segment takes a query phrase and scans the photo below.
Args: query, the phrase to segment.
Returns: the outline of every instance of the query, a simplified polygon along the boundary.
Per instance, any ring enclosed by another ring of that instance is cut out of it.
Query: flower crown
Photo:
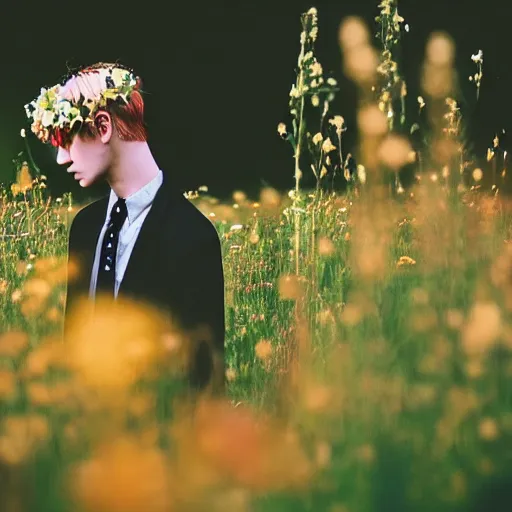
[[[84,69],[75,74],[71,74],[59,83],[50,88],[41,88],[40,94],[36,99],[25,106],[25,111],[28,118],[32,119],[31,130],[44,143],[50,143],[54,146],[62,145],[71,131],[78,131],[83,123],[93,124],[95,114],[99,108],[106,107],[109,101],[117,101],[121,100],[128,104],[128,99],[133,90],[140,89],[140,78],[134,74],[132,70],[119,65],[107,67],[93,67]],[[85,96],[81,92],[79,99],[73,94],[67,94],[63,98],[63,88],[69,80],[85,77],[95,72],[96,88]]]

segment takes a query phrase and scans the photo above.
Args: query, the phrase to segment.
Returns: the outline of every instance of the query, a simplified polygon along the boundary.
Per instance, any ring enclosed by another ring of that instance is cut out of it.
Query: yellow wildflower
[[[336,146],[333,145],[329,137],[323,142],[322,146],[322,150],[326,153],[328,153],[336,149]]]

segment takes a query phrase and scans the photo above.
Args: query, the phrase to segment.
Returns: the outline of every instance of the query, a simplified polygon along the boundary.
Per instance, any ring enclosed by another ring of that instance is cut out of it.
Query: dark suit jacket
[[[162,185],[158,191],[151,208],[141,228],[119,289],[118,297],[140,300],[172,313],[185,329],[193,329],[200,325],[207,325],[211,330],[214,343],[199,340],[194,349],[190,371],[190,384],[196,388],[202,388],[214,381],[214,389],[222,389],[224,381],[224,343],[225,331],[224,280],[221,248],[218,234],[212,223],[187,199],[164,172]],[[68,262],[73,261],[78,265],[78,276],[74,279],[68,279],[66,307],[64,322],[64,337],[69,336],[69,317],[75,303],[81,297],[88,296],[90,280],[97,242],[105,219],[109,195],[88,205],[77,213],[70,228]]]

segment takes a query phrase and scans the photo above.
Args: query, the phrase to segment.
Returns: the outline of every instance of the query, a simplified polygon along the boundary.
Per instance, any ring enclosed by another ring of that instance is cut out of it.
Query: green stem
[[[297,146],[295,154],[295,176],[296,184],[295,189],[294,206],[297,206],[300,191],[299,184],[300,178],[299,174],[300,168],[299,169],[300,152],[302,144],[303,126],[304,101],[303,84],[303,70],[301,66],[301,70],[299,78],[299,92],[301,96],[301,100],[298,131]],[[299,212],[296,208],[295,211],[295,272],[298,277],[299,273],[299,261],[300,239],[300,223]],[[304,46],[302,46],[301,55],[304,53]]]
[[[42,175],[41,171],[37,165],[36,164],[33,158],[28,142],[26,135],[24,138],[26,150],[29,157],[30,162],[32,167],[37,171],[37,175],[40,176]]]

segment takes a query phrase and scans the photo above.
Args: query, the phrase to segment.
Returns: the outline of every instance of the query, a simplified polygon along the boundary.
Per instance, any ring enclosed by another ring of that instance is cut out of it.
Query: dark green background
[[[206,183],[213,194],[222,198],[235,189],[244,189],[253,195],[264,182],[281,189],[294,186],[291,147],[277,137],[276,126],[282,120],[287,120],[288,93],[295,78],[294,69],[299,51],[300,14],[313,5],[318,8],[320,31],[317,54],[326,71],[332,70],[340,82],[341,88],[332,110],[344,116],[348,125],[347,144],[355,143],[355,92],[352,84],[342,78],[342,62],[337,40],[337,28],[342,17],[356,13],[371,23],[378,12],[378,0],[301,0],[157,2],[150,0],[140,3],[118,2],[85,3],[20,1],[6,6],[0,19],[1,63],[0,181],[9,182],[14,176],[13,158],[25,147],[19,133],[25,125],[23,105],[38,95],[41,85],[52,86],[66,71],[66,64],[73,66],[117,59],[134,68],[144,81],[151,147],[161,167],[179,177],[182,186],[191,189]],[[414,101],[427,36],[434,30],[447,30],[455,39],[457,46],[457,67],[462,85],[461,99],[467,102],[469,137],[476,150],[483,154],[496,132],[509,127],[511,117],[510,26],[512,4],[501,0],[471,2],[460,0],[401,0],[398,6],[412,30],[403,39],[402,68],[409,83],[410,98]],[[70,189],[78,198],[102,192],[99,187],[84,191],[54,163],[53,151],[30,138],[35,158],[48,177],[52,192],[57,194]],[[474,87],[466,78],[477,70],[469,57],[479,49],[483,49],[485,62],[480,104],[474,109]]]

